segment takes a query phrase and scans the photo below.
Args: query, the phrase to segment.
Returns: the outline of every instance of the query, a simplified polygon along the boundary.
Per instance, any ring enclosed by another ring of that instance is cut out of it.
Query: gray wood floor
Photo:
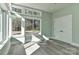
[[[68,43],[62,42],[62,41],[54,40],[53,38],[52,40],[44,41],[40,43],[37,43],[41,47],[38,49],[34,53],[32,53],[32,55],[79,55],[79,47],[74,46]],[[25,50],[21,43],[18,43],[18,41],[14,40],[11,41],[14,42],[14,43],[11,44],[11,47],[9,52],[8,55],[26,55]],[[17,42],[15,43],[15,42]]]
[[[76,47],[68,43],[62,42],[63,41],[54,40],[50,40],[42,43],[39,43],[40,47],[37,51],[36,51],[31,55],[79,55],[79,47]]]
[[[17,40],[14,38],[12,38],[11,40],[11,44],[10,51],[9,49],[8,55],[26,55],[26,53],[24,47],[21,42]]]

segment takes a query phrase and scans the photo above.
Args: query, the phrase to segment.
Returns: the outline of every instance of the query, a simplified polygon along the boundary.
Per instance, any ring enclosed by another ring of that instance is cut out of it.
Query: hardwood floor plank
[[[37,42],[39,43],[35,42],[41,47],[38,49],[33,53],[30,55],[79,55],[79,47],[74,46],[68,43],[57,40],[46,40],[48,41]],[[8,55],[25,55],[26,54],[25,51],[24,47],[21,45],[22,44],[15,40],[11,41],[13,42],[11,45],[10,51],[9,51]]]
[[[52,40],[48,40],[48,41],[43,43],[39,43],[40,47],[41,45],[40,49],[42,49],[40,50],[35,51],[38,52],[40,52],[41,55],[42,53],[43,55],[43,50],[45,52],[47,52],[48,55],[79,55],[79,47],[74,46],[69,44],[69,43],[64,42],[55,40],[54,41]],[[34,54],[32,55],[38,55],[36,54],[32,53]],[[42,50],[42,51],[41,53],[41,51]]]

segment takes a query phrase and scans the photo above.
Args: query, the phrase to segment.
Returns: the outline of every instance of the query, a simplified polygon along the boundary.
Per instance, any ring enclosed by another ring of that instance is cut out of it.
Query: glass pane
[[[26,8],[25,10],[25,14],[27,14],[28,10]]]
[[[35,16],[39,16],[40,18],[40,15],[41,17],[40,12],[34,11],[33,14]]]
[[[12,10],[19,13],[22,13],[22,10],[21,9],[12,7]]]
[[[16,18],[12,19],[12,34],[14,35],[21,34],[21,18]]]
[[[28,13],[30,15],[32,15],[32,11],[29,10]]]
[[[34,20],[34,31],[40,31],[40,20]]]
[[[31,19],[26,19],[25,22],[25,31],[32,31],[33,29],[32,30],[33,26],[33,20]]]
[[[33,12],[33,14],[37,16],[39,14],[37,12]]]
[[[38,16],[41,16],[40,12],[38,12]]]

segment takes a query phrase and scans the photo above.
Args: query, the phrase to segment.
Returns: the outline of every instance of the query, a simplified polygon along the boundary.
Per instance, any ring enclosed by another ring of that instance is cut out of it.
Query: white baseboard
[[[55,37],[49,37],[47,38],[58,39]]]
[[[79,47],[79,44],[75,43],[74,44],[73,42],[69,44]]]

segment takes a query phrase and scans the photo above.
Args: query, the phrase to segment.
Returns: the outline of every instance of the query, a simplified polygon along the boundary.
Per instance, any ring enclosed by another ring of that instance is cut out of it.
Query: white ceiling
[[[73,4],[69,3],[18,3],[18,5],[26,6],[29,7],[41,10],[49,12],[53,12],[65,7],[66,7],[68,6]]]

